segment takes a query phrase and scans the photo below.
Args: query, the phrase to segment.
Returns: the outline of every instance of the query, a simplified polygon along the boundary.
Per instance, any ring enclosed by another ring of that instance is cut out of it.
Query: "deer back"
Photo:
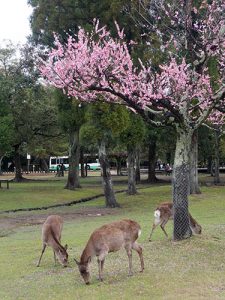
[[[42,229],[42,236],[43,242],[47,243],[47,244],[51,243],[51,242],[53,238],[53,234],[57,241],[60,241],[61,237],[61,234],[63,226],[63,220],[60,216],[56,215],[50,215],[52,216],[48,216],[48,217],[44,223]]]
[[[98,254],[105,250],[104,249],[108,252],[114,252],[119,250],[123,246],[127,243],[131,243],[133,244],[140,234],[141,229],[139,224],[137,222],[130,220],[123,220],[107,224],[95,230],[91,235],[83,252],[81,257],[81,261],[88,261],[88,258]]]
[[[50,215],[46,220],[43,225],[42,230],[42,235],[43,243],[47,244],[47,245],[52,247],[61,264],[64,266],[67,266],[68,259],[67,246],[68,245],[62,246],[60,242],[62,229],[63,227],[63,220],[60,216],[54,215]]]
[[[163,202],[157,207],[154,213],[155,218],[161,221],[171,219],[173,219],[174,214],[173,209],[173,204],[170,202]]]

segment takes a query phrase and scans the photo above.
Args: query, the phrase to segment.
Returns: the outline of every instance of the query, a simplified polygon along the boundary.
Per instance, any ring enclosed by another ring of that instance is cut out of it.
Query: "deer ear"
[[[80,265],[79,261],[77,261],[74,257],[74,260],[78,266]]]
[[[68,245],[67,244],[64,246],[65,250],[69,249],[68,248]]]

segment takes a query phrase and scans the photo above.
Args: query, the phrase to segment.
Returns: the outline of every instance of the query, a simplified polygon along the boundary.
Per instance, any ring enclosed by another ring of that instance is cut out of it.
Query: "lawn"
[[[10,182],[10,186],[9,190],[5,189],[5,188],[1,190],[0,212],[1,211],[19,209],[31,208],[47,206],[52,205],[74,201],[84,198],[96,195],[102,194],[103,190],[101,184],[101,178],[96,176],[94,177],[88,177],[81,180],[81,184],[82,188],[78,189],[75,191],[64,189],[65,183],[66,178],[55,179],[51,177],[46,180],[44,180],[42,175],[42,180],[40,179],[31,180],[30,182],[26,182],[18,183]],[[126,181],[120,177],[116,178],[114,186],[116,190],[126,189]]]
[[[192,214],[203,227],[202,235],[180,242],[174,242],[166,239],[160,228],[155,229],[152,242],[148,242],[148,236],[152,225],[153,213],[155,206],[162,201],[167,201],[171,199],[171,190],[170,185],[143,185],[137,196],[128,196],[124,193],[117,194],[117,199],[122,207],[110,210],[104,208],[104,197],[92,201],[68,207],[63,207],[41,211],[0,214],[1,227],[0,232],[1,239],[0,266],[0,299],[126,299],[225,299],[225,257],[224,253],[225,245],[225,187],[202,187],[202,194],[190,197],[190,210]],[[91,265],[92,278],[90,287],[84,284],[73,261],[73,256],[78,259],[92,231],[103,224],[124,218],[130,218],[139,222],[142,228],[142,234],[138,241],[144,247],[145,273],[139,273],[140,265],[137,253],[133,253],[133,264],[134,276],[128,278],[128,260],[124,250],[108,255],[106,259],[104,275],[104,282],[97,282],[97,264],[95,258]],[[102,192],[99,179],[93,178],[88,182],[82,182],[83,188],[73,192],[63,189],[64,181],[54,181],[16,184],[12,183],[9,190],[4,189],[0,190],[0,205],[1,211],[21,207],[65,202]],[[70,267],[64,269],[59,265],[55,266],[51,249],[47,249],[39,269],[35,266],[38,260],[41,249],[41,223],[48,214],[59,214],[65,217],[62,242],[69,245],[69,255]],[[172,221],[166,227],[168,234],[172,237]],[[118,180],[115,188],[120,189],[125,187],[124,180],[120,185]]]

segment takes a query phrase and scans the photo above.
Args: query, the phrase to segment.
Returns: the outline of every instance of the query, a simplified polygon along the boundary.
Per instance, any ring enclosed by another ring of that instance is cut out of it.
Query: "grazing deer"
[[[46,220],[43,225],[42,230],[42,236],[43,246],[41,255],[38,262],[37,267],[39,267],[44,252],[46,248],[46,246],[48,246],[52,247],[54,255],[55,265],[56,263],[56,256],[61,264],[65,267],[67,266],[68,262],[67,246],[66,244],[64,248],[60,242],[61,238],[61,234],[63,226],[63,220],[60,216],[56,215],[50,215]]]
[[[91,261],[92,257],[97,256],[98,265],[99,273],[99,280],[102,281],[103,280],[102,275],[105,258],[109,252],[115,252],[119,250],[124,247],[127,253],[129,261],[129,276],[133,275],[132,274],[132,249],[138,253],[140,259],[141,265],[141,273],[144,269],[144,262],[142,252],[142,248],[136,241],[141,233],[141,229],[139,224],[134,221],[130,220],[123,220],[107,224],[97,229],[92,233],[82,254],[79,262],[75,259],[74,259],[79,269],[80,273],[86,284],[90,284],[90,274],[89,265]]]
[[[174,217],[173,203],[171,202],[163,202],[158,206],[154,212],[154,220],[151,232],[149,237],[149,241],[151,241],[151,238],[154,230],[159,224],[166,237],[168,237],[168,235],[164,228],[168,221],[173,219]],[[192,216],[189,212],[190,226],[190,227],[193,233],[196,234],[201,234],[202,228]]]

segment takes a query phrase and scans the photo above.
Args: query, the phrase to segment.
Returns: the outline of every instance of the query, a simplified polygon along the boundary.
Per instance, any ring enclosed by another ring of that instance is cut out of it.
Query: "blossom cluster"
[[[68,96],[78,98],[82,101],[90,102],[96,100],[100,95],[104,97],[105,101],[116,102],[125,101],[127,105],[133,109],[140,109],[144,110],[149,109],[154,113],[165,110],[170,110],[184,117],[192,122],[203,116],[208,117],[210,112],[215,107],[213,93],[207,68],[204,68],[201,73],[196,72],[184,59],[180,62],[172,58],[168,64],[160,66],[161,70],[159,73],[154,73],[150,66],[144,66],[140,61],[140,69],[134,66],[124,35],[117,24],[118,38],[113,38],[105,27],[99,27],[98,21],[94,25],[92,32],[88,33],[81,28],[76,36],[68,36],[67,44],[63,45],[57,36],[55,36],[55,48],[50,51],[48,57],[48,61],[41,61],[40,68],[43,76],[47,79],[49,83],[58,88],[63,89]],[[205,26],[197,29],[204,37],[205,31]],[[221,48],[224,44],[224,40],[216,50],[217,55],[220,54]],[[209,36],[209,45],[214,45],[215,39]],[[214,24],[211,18],[208,24]],[[218,29],[216,29],[214,34],[218,33]]]

